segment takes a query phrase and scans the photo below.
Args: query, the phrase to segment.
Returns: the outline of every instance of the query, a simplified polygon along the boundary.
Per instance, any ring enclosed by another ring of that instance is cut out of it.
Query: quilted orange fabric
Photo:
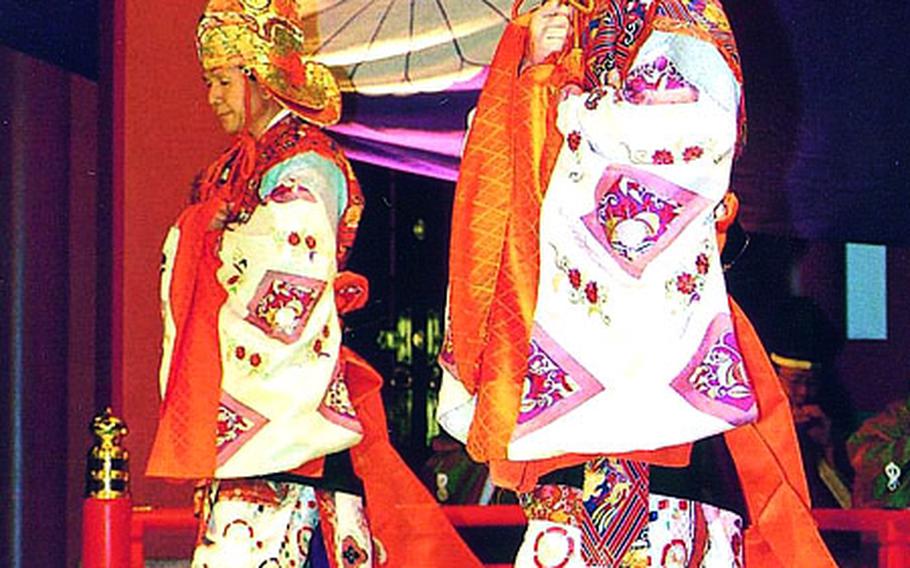
[[[341,359],[345,367],[345,377],[358,418],[364,426],[365,436],[361,443],[351,449],[352,462],[356,473],[364,481],[365,501],[371,531],[388,557],[382,565],[391,567],[426,566],[477,568],[483,566],[461,539],[436,502],[391,446],[388,438],[386,418],[380,392],[382,379],[370,365],[351,350],[342,346]]]
[[[147,475],[194,479],[212,477],[216,464],[215,438],[222,371],[221,367],[218,328],[219,311],[227,298],[225,290],[217,281],[216,274],[221,265],[218,254],[221,231],[210,230],[209,225],[219,209],[227,202],[250,212],[259,204],[258,193],[249,191],[250,176],[260,176],[271,167],[291,155],[314,151],[336,163],[347,179],[348,201],[339,221],[336,256],[341,267],[355,238],[364,202],[361,191],[348,162],[339,149],[321,130],[291,116],[283,119],[255,142],[248,133],[237,136],[234,144],[209,169],[200,192],[203,201],[186,209],[176,222],[180,236],[173,267],[169,296],[175,325],[175,337],[167,391],[159,410],[159,425],[147,468]],[[360,289],[363,297],[367,289],[366,280],[341,273],[336,281],[338,297],[352,309],[365,300],[352,293]],[[224,184],[220,180],[223,175],[228,181]]]
[[[789,403],[758,336],[740,307],[731,298],[730,307],[738,343],[743,354],[747,372],[754,385],[760,413],[760,421],[726,432],[725,437],[740,478],[751,522],[745,534],[746,565],[765,568],[806,567],[832,567],[836,565],[820,536],[812,515],[807,485]]]
[[[168,392],[162,406],[160,422],[146,475],[198,479],[210,478],[215,470],[215,430],[221,373],[216,318],[227,294],[214,278],[219,264],[215,254],[217,233],[206,230],[217,206],[213,200],[189,208],[177,222],[183,236],[174,267],[172,303],[179,339],[175,350]],[[385,556],[384,566],[451,566],[478,568],[482,565],[460,538],[434,499],[393,449],[388,439],[386,419],[380,394],[382,379],[366,362],[349,349],[343,347],[340,355],[351,400],[364,431],[364,440],[350,450],[356,473],[363,480],[370,528]],[[336,292],[348,298],[342,309],[354,307],[366,300],[366,280],[356,274],[341,273]],[[319,458],[300,467],[295,473],[316,476],[321,474],[322,462]]]
[[[526,27],[514,25],[508,27],[498,50],[479,104],[462,164],[453,213],[452,246],[450,261],[451,297],[459,298],[458,309],[451,314],[453,340],[460,377],[470,392],[481,392],[481,402],[468,441],[468,451],[479,460],[503,459],[511,430],[517,418],[531,321],[536,300],[538,261],[539,211],[547,181],[561,143],[555,129],[555,107],[549,103],[555,94],[557,66],[539,66],[518,78],[518,68],[526,43]]]
[[[181,243],[174,261],[171,302],[176,329],[176,336],[167,393],[159,409],[159,424],[146,471],[146,475],[197,479],[210,478],[215,470],[216,452],[214,440],[217,424],[217,410],[220,393],[221,368],[217,320],[220,309],[228,296],[215,277],[220,264],[216,251],[217,232],[207,230],[221,203],[213,199],[188,208],[177,221],[181,234]]]
[[[468,391],[478,395],[478,405],[468,438],[468,452],[478,461],[490,462],[495,482],[508,487],[525,486],[535,478],[524,465],[505,463],[506,449],[518,412],[537,289],[540,205],[562,141],[555,127],[556,98],[561,85],[574,78],[559,64],[538,65],[517,76],[527,39],[527,28],[519,22],[506,28],[480,99],[463,160],[454,203],[450,259],[450,294],[453,300],[450,324],[458,374]],[[688,445],[655,452],[636,452],[629,457],[666,465],[685,465],[688,461]],[[542,462],[554,467],[585,461],[584,456],[568,456]]]
[[[526,29],[518,22],[509,26],[500,44],[472,126],[455,198],[450,265],[451,329],[454,355],[460,380],[471,393],[478,395],[477,408],[468,439],[468,450],[476,460],[489,462],[495,483],[520,490],[530,490],[540,476],[555,469],[584,462],[593,456],[569,455],[531,462],[508,462],[505,451],[517,418],[537,288],[539,208],[560,141],[555,135],[553,108],[558,89],[568,78],[558,65],[543,65],[517,76],[527,39]],[[751,567],[836,566],[819,535],[811,513],[801,460],[786,398],[757,336],[738,306],[731,302],[734,325],[758,398],[761,420],[725,434],[742,481],[752,524],[746,534],[746,558]],[[668,466],[687,465],[690,447],[685,445],[653,452],[638,452],[620,457]],[[738,204],[732,196],[725,201],[733,218]],[[720,223],[721,233],[729,223]]]

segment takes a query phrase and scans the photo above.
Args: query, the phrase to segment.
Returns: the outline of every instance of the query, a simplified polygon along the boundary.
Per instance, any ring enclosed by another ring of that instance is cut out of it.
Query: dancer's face
[[[807,404],[814,403],[817,393],[817,378],[812,370],[806,370],[798,369],[782,366],[776,366],[778,374],[781,380],[792,406],[799,407]]]
[[[271,95],[255,81],[249,79],[241,68],[235,66],[218,68],[205,72],[203,77],[208,90],[208,102],[225,132],[232,135],[238,134],[246,125],[255,135],[275,113],[277,105]],[[251,117],[246,117],[246,110],[244,101],[246,88],[249,88],[250,102],[249,109]]]

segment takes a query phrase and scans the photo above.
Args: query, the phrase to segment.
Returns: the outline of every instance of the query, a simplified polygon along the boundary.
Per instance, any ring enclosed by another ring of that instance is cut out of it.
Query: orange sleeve
[[[386,555],[384,566],[456,566],[460,568],[481,568],[482,565],[459,536],[437,503],[391,446],[388,439],[386,418],[380,394],[381,378],[371,366],[350,349],[343,347],[341,357],[345,366],[345,378],[359,419],[364,428],[364,440],[350,450],[356,474],[363,480],[366,497],[365,501],[371,531]]]
[[[178,221],[180,236],[175,258],[169,297],[174,316],[176,330],[174,348],[167,388],[161,407],[158,427],[146,471],[148,476],[199,479],[211,477],[216,464],[215,443],[217,411],[221,380],[221,367],[217,321],[219,311],[227,296],[214,275],[221,264],[215,253],[218,233],[207,230],[219,204],[218,199],[211,199],[184,211]]]
[[[731,299],[731,310],[737,337],[758,401],[760,416],[758,422],[728,431],[725,437],[740,478],[751,522],[746,532],[746,565],[767,568],[819,568],[836,565],[820,536],[812,515],[808,491],[794,426],[787,398],[760,341],[751,324],[737,304]]]

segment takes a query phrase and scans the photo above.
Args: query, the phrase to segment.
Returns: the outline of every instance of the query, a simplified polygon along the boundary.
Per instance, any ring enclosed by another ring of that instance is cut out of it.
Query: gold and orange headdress
[[[286,0],[210,0],[197,26],[196,43],[199,59],[204,69],[209,70],[232,65],[241,67],[248,71],[286,107],[306,120],[321,126],[336,124],[341,116],[341,94],[337,83],[330,70],[324,65],[307,58],[304,49],[304,34],[296,20],[295,2]]]

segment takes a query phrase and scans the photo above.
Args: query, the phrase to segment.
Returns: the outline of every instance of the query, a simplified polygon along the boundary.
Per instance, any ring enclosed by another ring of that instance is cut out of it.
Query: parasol
[[[475,88],[474,82],[489,63],[505,24],[509,21],[513,2],[506,0],[297,0],[298,17],[307,39],[306,51],[314,59],[334,68],[345,70],[341,81],[343,90],[367,95],[408,94],[458,89],[460,84]]]

